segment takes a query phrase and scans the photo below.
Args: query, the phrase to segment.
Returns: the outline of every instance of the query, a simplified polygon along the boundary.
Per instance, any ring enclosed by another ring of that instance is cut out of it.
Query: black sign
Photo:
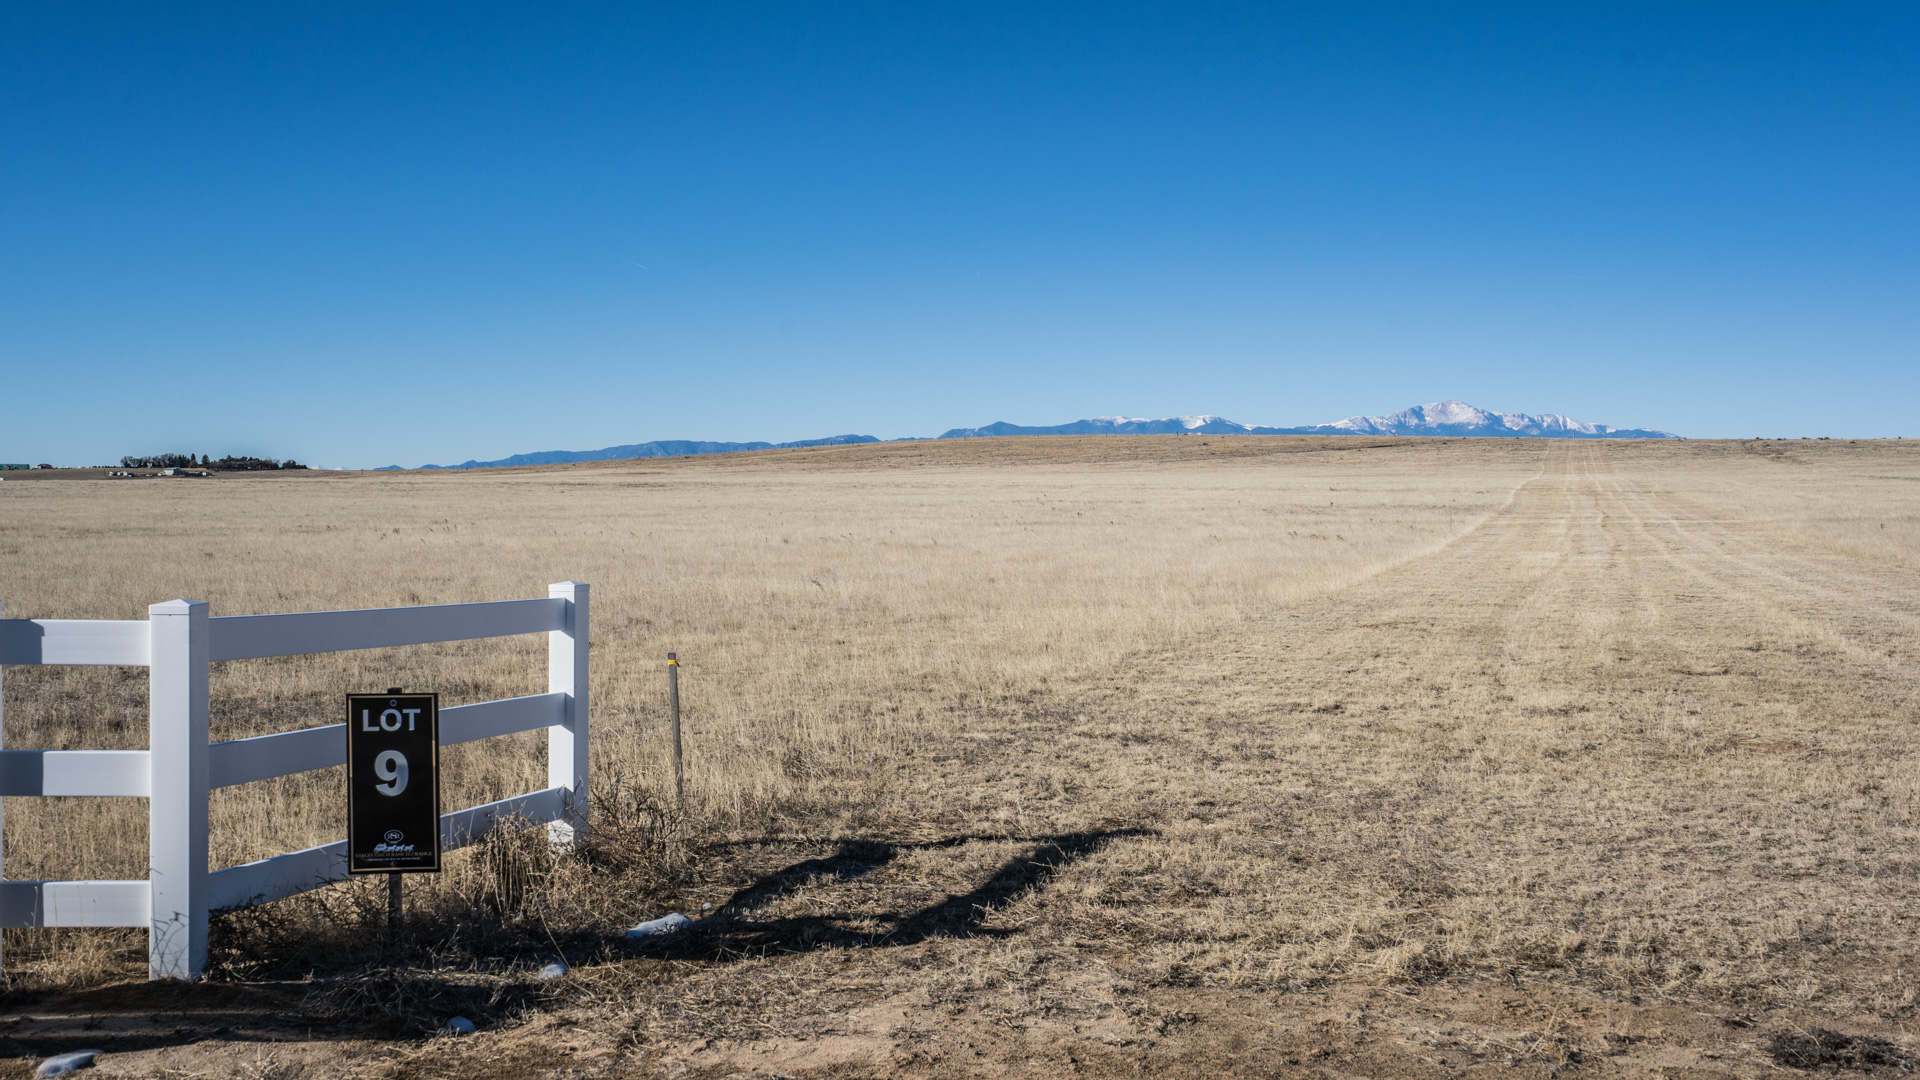
[[[347,747],[348,797],[348,872],[437,872],[440,868],[437,694],[348,694]]]

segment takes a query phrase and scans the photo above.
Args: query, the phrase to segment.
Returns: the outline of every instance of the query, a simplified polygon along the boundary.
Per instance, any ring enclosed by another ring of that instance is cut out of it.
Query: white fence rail
[[[209,911],[277,900],[346,877],[344,840],[212,872],[208,869],[207,804],[210,790],[341,765],[346,761],[344,723],[215,743],[208,740],[208,673],[211,662],[541,633],[549,635],[548,692],[447,708],[440,715],[441,743],[449,745],[544,728],[548,733],[547,788],[441,816],[443,848],[462,847],[510,816],[547,823],[556,843],[570,843],[587,827],[589,591],[585,583],[561,582],[543,599],[389,609],[211,617],[204,602],[176,600],[150,606],[148,621],[0,619],[0,669],[7,665],[129,665],[149,668],[149,750],[0,750],[0,796],[129,796],[149,799],[149,874],[136,881],[0,881],[0,927],[147,927],[150,978],[196,979],[205,971]],[[0,741],[4,736],[4,684],[0,682]]]

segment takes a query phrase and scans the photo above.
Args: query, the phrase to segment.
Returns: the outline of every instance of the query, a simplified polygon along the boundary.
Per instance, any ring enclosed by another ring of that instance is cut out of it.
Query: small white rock
[[[692,921],[682,913],[674,912],[660,918],[640,924],[626,931],[625,936],[629,941],[646,942],[659,941],[678,933],[692,925]]]
[[[69,1075],[84,1069],[93,1067],[101,1051],[95,1050],[82,1050],[56,1055],[45,1059],[37,1068],[34,1075],[39,1080],[46,1078]]]
[[[441,1029],[443,1033],[458,1036],[470,1035],[476,1033],[477,1027],[473,1021],[463,1016],[456,1016],[449,1019]]]
[[[569,966],[563,961],[556,961],[547,964],[541,968],[537,977],[542,980],[551,980],[560,978],[569,973]]]

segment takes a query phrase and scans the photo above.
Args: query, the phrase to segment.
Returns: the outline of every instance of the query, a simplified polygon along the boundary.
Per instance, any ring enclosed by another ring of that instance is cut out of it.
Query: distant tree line
[[[282,460],[244,456],[228,455],[216,460],[203,453],[197,456],[191,453],[165,453],[148,456],[123,456],[119,461],[122,468],[190,468],[195,467],[226,471],[262,471],[307,469],[305,465],[293,459]]]

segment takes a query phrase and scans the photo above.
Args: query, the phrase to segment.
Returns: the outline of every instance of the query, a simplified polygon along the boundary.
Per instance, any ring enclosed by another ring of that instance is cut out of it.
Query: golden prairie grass
[[[147,604],[179,595],[208,601],[214,615],[474,601],[544,595],[547,582],[572,577],[594,587],[592,678],[595,770],[665,794],[664,652],[677,649],[685,663],[690,785],[702,820],[727,828],[839,813],[874,794],[845,787],[844,774],[871,766],[876,785],[901,726],[953,701],[1044,685],[1056,673],[1106,665],[1131,651],[1323,591],[1441,543],[1496,507],[1538,464],[1538,454],[1487,454],[1461,469],[1433,446],[1380,447],[1369,456],[1307,444],[1224,440],[1011,441],[756,457],[464,475],[222,478],[214,481],[42,482],[0,490],[0,596],[10,617],[143,618]],[[529,636],[423,648],[217,664],[211,686],[214,739],[336,722],[344,690],[391,685],[438,689],[448,705],[544,689],[544,642]],[[137,669],[17,668],[7,672],[7,745],[56,749],[144,746],[145,672]],[[120,878],[144,873],[144,801],[12,800],[6,869],[13,877]],[[214,793],[213,864],[218,867],[338,837],[341,776],[335,769]],[[543,782],[539,735],[447,748],[448,808],[511,795]]]
[[[194,595],[219,614],[508,598],[572,576],[594,585],[595,771],[648,851],[658,875],[564,868],[551,934],[669,905],[715,913],[695,955],[666,966],[608,958],[545,1009],[597,1018],[621,1053],[727,1074],[894,1061],[971,1063],[967,1031],[1031,1062],[1104,1061],[1109,1071],[1221,1071],[1214,1043],[1280,1038],[1277,1054],[1341,1052],[1350,1071],[1385,1073],[1502,1059],[1552,1070],[1603,1056],[1652,1068],[1709,1043],[1742,1075],[1767,1066],[1762,1030],[1868,1026],[1899,1043],[1916,1012],[1920,873],[1906,853],[1920,836],[1920,748],[1910,731],[1920,673],[1920,456],[1902,443],[1604,444],[1182,438],[991,440],[463,475],[277,478],[138,484],[40,482],[0,492],[0,593],[11,616],[138,617],[152,600]],[[440,689],[451,704],[537,690],[545,678],[539,642],[513,640],[218,666],[213,689],[218,738],[335,721],[344,689],[395,684]],[[145,736],[141,672],[8,669],[8,738],[12,746],[139,746]],[[13,801],[6,818],[9,876],[138,874],[143,807],[128,800]],[[325,773],[222,792],[215,805],[216,865],[337,837],[339,776]],[[536,737],[450,749],[450,807],[539,784]],[[646,816],[668,792],[661,658],[671,648],[685,657],[693,820]],[[109,934],[11,937],[15,965],[52,979],[126,968],[125,942]],[[499,851],[484,851],[429,888],[461,919],[497,919]],[[1437,1043],[1396,1006],[1318,1004],[1346,987],[1452,1017],[1458,1032]],[[229,940],[285,948],[308,908],[229,927]],[[545,1061],[555,1037],[528,1021],[523,1062]],[[1675,1032],[1666,1046],[1633,1033],[1635,1023]],[[1394,1035],[1367,1027],[1386,1007]]]

